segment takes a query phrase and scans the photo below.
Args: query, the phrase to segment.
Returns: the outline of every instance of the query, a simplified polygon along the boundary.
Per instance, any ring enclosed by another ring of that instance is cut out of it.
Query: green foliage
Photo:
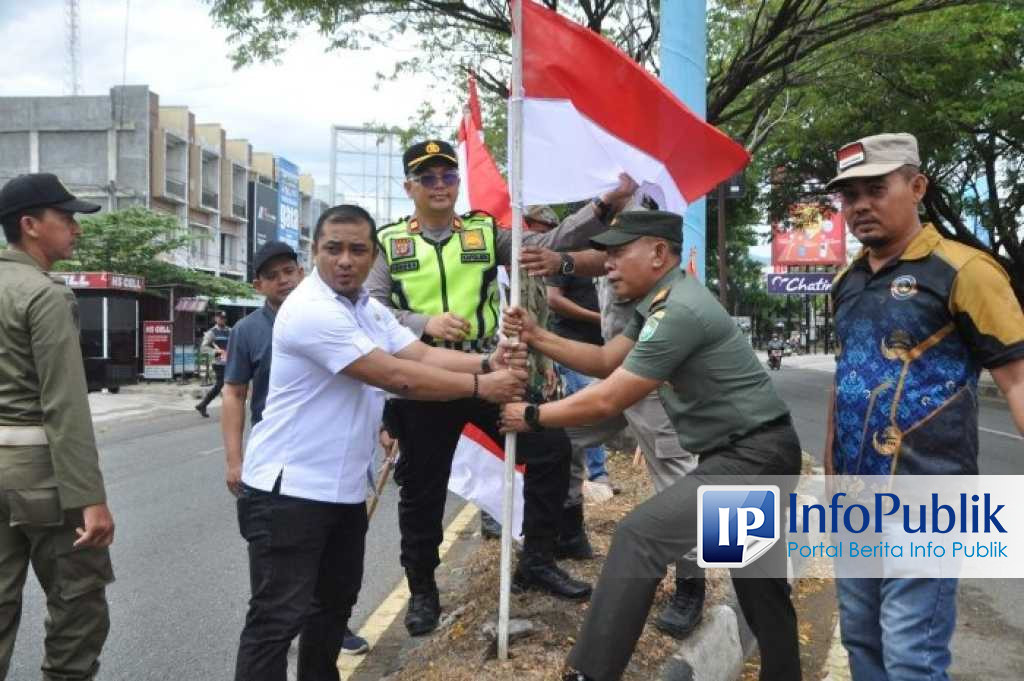
[[[62,271],[105,271],[142,276],[150,286],[173,284],[189,286],[198,294],[213,297],[252,297],[253,291],[249,285],[176,265],[167,260],[176,250],[187,249],[193,240],[192,236],[183,233],[175,217],[138,207],[82,218],[81,223],[83,232],[76,245],[75,259],[58,262],[54,269]]]

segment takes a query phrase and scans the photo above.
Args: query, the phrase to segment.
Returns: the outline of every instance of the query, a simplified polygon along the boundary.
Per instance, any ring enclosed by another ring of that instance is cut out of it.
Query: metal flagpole
[[[523,101],[522,68],[522,0],[512,0],[511,6],[513,31],[512,50],[512,72],[508,122],[509,130],[510,197],[512,212],[512,237],[509,302],[513,306],[520,305],[520,259],[523,209],[522,202],[523,149],[522,145]],[[516,433],[506,434],[505,445],[504,491],[502,522],[498,631],[498,660],[508,660],[512,543],[513,530],[512,525],[515,482]]]

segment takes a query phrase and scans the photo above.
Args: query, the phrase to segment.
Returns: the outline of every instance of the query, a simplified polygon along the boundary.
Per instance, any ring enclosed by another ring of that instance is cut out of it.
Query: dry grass
[[[587,608],[587,603],[577,604],[536,593],[512,595],[511,617],[529,619],[535,629],[529,636],[510,645],[511,660],[497,662],[494,644],[484,638],[481,632],[485,623],[497,617],[500,549],[498,542],[485,542],[479,550],[458,568],[455,582],[464,586],[445,595],[445,611],[458,611],[458,615],[450,625],[414,652],[393,679],[399,681],[548,681],[560,679],[565,659],[574,641]],[[611,453],[607,465],[611,475],[623,492],[601,505],[587,504],[586,511],[588,532],[595,551],[595,559],[587,561],[562,561],[561,566],[578,578],[596,582],[616,524],[629,510],[653,493],[644,465],[633,467],[631,454]],[[629,681],[647,681],[657,677],[658,670],[677,645],[673,638],[660,634],[649,622],[623,678]],[[709,571],[709,602],[720,602],[727,591],[723,571]],[[659,587],[653,612],[657,612],[671,595],[674,586],[670,575]]]

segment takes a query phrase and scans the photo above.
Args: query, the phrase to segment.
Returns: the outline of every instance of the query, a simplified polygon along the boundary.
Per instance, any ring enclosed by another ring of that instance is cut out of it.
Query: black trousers
[[[201,401],[199,406],[204,408],[218,396],[223,388],[226,366],[222,364],[213,364],[215,379],[215,383],[210,389]]]
[[[505,441],[498,431],[498,407],[480,400],[463,399],[449,402],[424,402],[408,400],[394,400],[388,410],[388,427],[400,441],[401,453],[395,472],[396,482],[400,485],[399,524],[401,535],[401,563],[410,577],[410,589],[419,590],[428,585],[439,562],[438,551],[443,535],[442,524],[448,484],[455,447],[466,423],[473,423],[501,445]],[[551,544],[555,541],[568,485],[572,443],[561,429],[519,435],[517,447],[517,463],[525,464],[523,533],[527,544]]]
[[[298,676],[300,681],[336,681],[340,678],[336,666],[347,623],[361,587],[367,525],[366,504],[333,504],[290,497],[245,487],[237,503],[241,534],[249,543],[251,599],[240,641],[235,677],[236,681],[286,681],[288,649],[293,638],[299,634]]]
[[[703,484],[780,484],[781,500],[785,500],[800,471],[801,449],[797,435],[788,422],[733,442],[730,446],[701,456],[697,469],[636,508],[620,521],[576,644],[569,655],[569,665],[597,681],[617,681],[625,670],[645,623],[658,586],[669,564],[674,563],[696,546],[698,539],[697,512],[698,488]],[[785,539],[784,534],[767,553],[748,566],[731,572],[740,607],[760,646],[762,681],[799,681],[801,677],[796,615],[785,576]],[[764,476],[788,476],[785,481]]]

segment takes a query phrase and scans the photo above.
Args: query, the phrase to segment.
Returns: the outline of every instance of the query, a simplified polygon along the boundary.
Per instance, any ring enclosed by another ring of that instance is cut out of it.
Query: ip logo
[[[779,538],[779,488],[773,485],[745,486],[702,485],[698,491],[698,563],[701,568],[716,567],[738,568],[748,566],[771,548]]]

